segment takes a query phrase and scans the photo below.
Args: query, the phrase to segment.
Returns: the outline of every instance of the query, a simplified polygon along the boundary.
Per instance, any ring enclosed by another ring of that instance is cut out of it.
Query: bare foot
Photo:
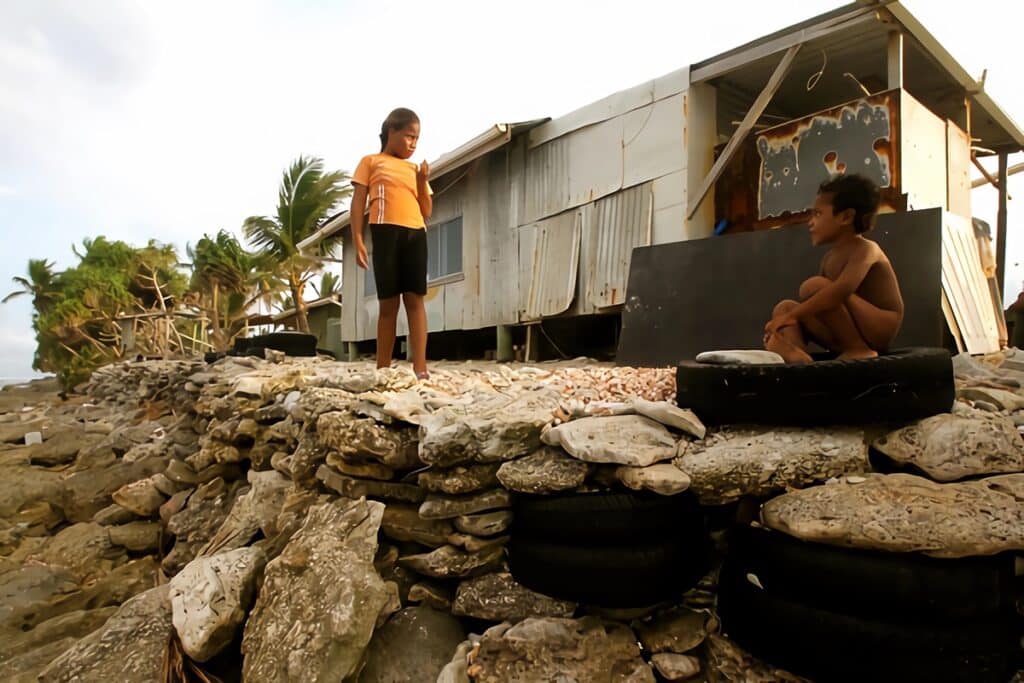
[[[787,364],[809,364],[813,362],[812,357],[804,351],[784,338],[781,334],[775,333],[769,337],[766,343],[766,349],[780,355]]]
[[[869,348],[865,348],[863,349],[855,349],[844,352],[838,356],[838,360],[849,360],[870,359],[875,358],[879,355],[877,352]]]

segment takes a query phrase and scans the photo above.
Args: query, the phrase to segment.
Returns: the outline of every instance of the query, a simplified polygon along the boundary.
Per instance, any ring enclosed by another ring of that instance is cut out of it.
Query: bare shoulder
[[[861,237],[854,243],[853,252],[856,258],[870,260],[873,262],[888,260],[884,252],[877,242],[863,237]]]

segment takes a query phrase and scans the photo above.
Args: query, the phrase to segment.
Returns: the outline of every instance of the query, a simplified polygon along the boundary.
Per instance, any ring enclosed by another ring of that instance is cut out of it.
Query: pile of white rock
[[[704,505],[722,510],[744,499],[764,502],[764,523],[810,539],[824,510],[840,513],[852,538],[868,504],[914,495],[929,505],[919,508],[960,534],[950,554],[1024,549],[1024,498],[1015,473],[1024,472],[1024,447],[1018,429],[1024,398],[1014,384],[1013,355],[984,361],[958,359],[959,396],[956,410],[889,434],[855,429],[704,428],[697,416],[673,405],[675,371],[574,363],[525,366],[444,362],[422,383],[408,370],[311,359],[224,358],[209,365],[192,361],[125,362],[96,372],[84,397],[48,400],[6,411],[0,425],[0,549],[0,636],[1,667],[29,679],[158,680],[169,652],[213,673],[241,670],[247,680],[474,681],[541,680],[561,673],[577,680],[796,680],[747,656],[720,634],[713,608],[714,571],[682,605],[663,605],[633,613],[601,611],[536,593],[514,582],[504,558],[514,494],[642,488],[667,496],[691,490]],[[892,549],[934,548],[933,531],[908,519]],[[870,444],[895,464],[930,476],[873,473]],[[984,526],[982,507],[997,505],[1003,510]],[[41,432],[40,444],[20,445],[31,430]],[[962,484],[955,479],[1004,474]]]

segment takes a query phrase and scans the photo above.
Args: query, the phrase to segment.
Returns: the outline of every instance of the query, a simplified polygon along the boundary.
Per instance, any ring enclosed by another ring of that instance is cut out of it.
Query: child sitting
[[[872,181],[858,175],[839,175],[821,184],[810,218],[810,234],[813,245],[827,244],[832,246],[822,260],[820,274],[804,281],[799,290],[800,301],[784,300],[775,306],[771,319],[764,328],[764,348],[780,354],[787,363],[805,364],[813,361],[807,350],[807,342],[812,341],[839,354],[840,359],[872,358],[885,351],[900,329],[904,312],[904,305],[895,273],[887,257],[878,244],[862,235],[872,228],[880,199],[879,191]]]

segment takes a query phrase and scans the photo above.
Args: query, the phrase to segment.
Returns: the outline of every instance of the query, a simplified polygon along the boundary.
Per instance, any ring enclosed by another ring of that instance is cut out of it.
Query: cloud
[[[16,194],[16,190],[14,187],[0,184],[0,196],[7,195],[12,195]]]

